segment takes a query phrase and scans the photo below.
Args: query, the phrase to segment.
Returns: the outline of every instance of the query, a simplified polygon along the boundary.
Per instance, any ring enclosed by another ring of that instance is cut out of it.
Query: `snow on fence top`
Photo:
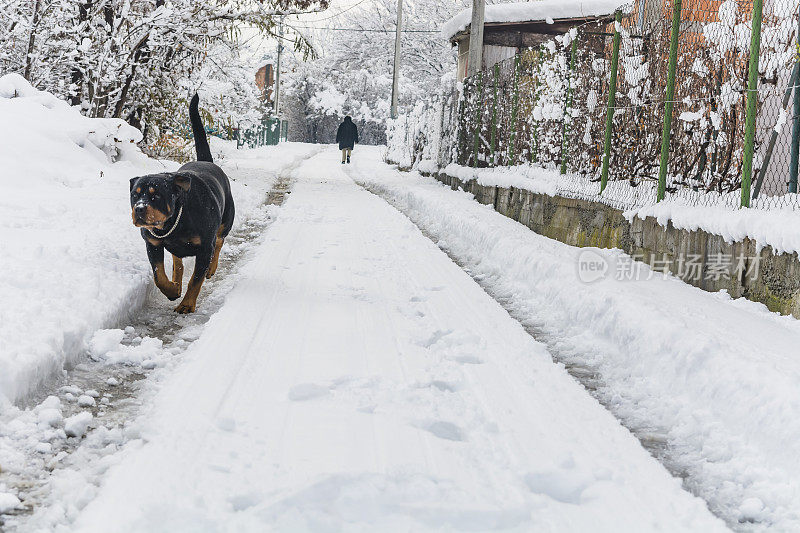
[[[485,23],[506,23],[538,21],[609,15],[626,2],[618,0],[538,0],[531,1],[486,5],[485,10]],[[471,9],[467,7],[445,23],[442,28],[441,33],[444,38],[451,40],[454,36],[468,27],[471,21]]]

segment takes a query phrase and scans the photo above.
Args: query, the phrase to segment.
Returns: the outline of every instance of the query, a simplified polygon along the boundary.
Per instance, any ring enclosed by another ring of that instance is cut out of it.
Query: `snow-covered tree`
[[[266,35],[277,36],[277,15],[327,8],[328,0],[119,0],[0,0],[0,73],[17,72],[37,87],[52,92],[78,106],[89,116],[125,118],[134,125],[144,127],[149,122],[162,127],[170,127],[173,117],[183,117],[174,110],[182,104],[189,90],[197,87],[200,79],[213,79],[226,84],[232,92],[222,97],[221,103],[232,103],[233,109],[249,96],[240,86],[241,72],[234,73],[241,47],[240,36],[243,27],[256,28]],[[295,48],[303,54],[313,53],[312,46],[300,35],[296,35]]]
[[[291,139],[315,142],[332,142],[338,122],[346,115],[351,115],[359,125],[362,143],[385,143],[385,125],[390,109],[397,1],[393,0],[374,0],[347,11],[346,15],[322,23],[303,20],[288,23],[303,38],[313,42],[320,56],[306,63],[296,60],[290,62],[290,72],[284,75],[284,113],[293,125],[290,134]],[[403,16],[402,53],[399,86],[401,108],[411,108],[416,101],[440,90],[443,76],[451,74],[455,64],[454,51],[437,30],[442,22],[464,7],[464,1],[430,0],[405,1]]]

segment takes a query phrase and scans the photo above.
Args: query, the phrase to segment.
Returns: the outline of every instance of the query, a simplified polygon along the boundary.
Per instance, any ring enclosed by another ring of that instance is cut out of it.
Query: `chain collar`
[[[158,239],[163,239],[167,237],[174,232],[178,225],[180,221],[182,214],[183,208],[182,204],[177,215],[175,222],[170,230],[166,233],[162,235],[158,235],[149,228],[148,227],[148,232],[154,237]]]

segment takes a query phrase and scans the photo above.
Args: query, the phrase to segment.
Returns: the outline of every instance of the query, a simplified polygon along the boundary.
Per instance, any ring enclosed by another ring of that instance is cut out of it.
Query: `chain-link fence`
[[[393,126],[412,130],[408,161],[433,158],[422,153],[434,147],[439,168],[450,162],[472,167],[536,164],[563,174],[560,180],[563,191],[572,196],[597,197],[624,208],[646,205],[665,197],[690,205],[749,206],[767,208],[798,208],[797,173],[800,138],[800,91],[793,90],[798,83],[798,0],[718,0],[638,0],[605,19],[581,25],[532,49],[526,49],[464,81],[459,100],[448,95],[424,109],[437,109],[435,120],[418,109]]]

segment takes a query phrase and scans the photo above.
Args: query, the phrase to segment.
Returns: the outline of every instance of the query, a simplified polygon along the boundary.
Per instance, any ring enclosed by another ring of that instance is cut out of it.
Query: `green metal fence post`
[[[565,103],[562,141],[561,152],[561,162],[560,173],[566,175],[568,155],[568,139],[569,129],[572,119],[571,111],[573,96],[572,77],[575,65],[577,37],[577,34],[571,41],[570,61],[567,82],[567,89]]]
[[[794,80],[793,115],[793,122],[791,143],[790,160],[789,193],[797,193],[798,187],[798,164],[800,157],[800,91],[797,86],[800,78]],[[795,70],[797,70],[797,65],[800,64],[800,19],[798,19],[798,24],[796,42]],[[800,16],[800,7],[798,11],[798,16]]]
[[[497,112],[498,98],[499,64],[495,63],[493,71],[494,76],[493,85],[493,102],[491,122],[490,142],[491,162],[492,166],[496,165],[497,162],[495,152],[496,154]]]
[[[513,165],[516,163],[515,156],[515,146],[518,112],[519,90],[518,85],[520,62],[520,57],[518,53],[515,58],[513,93],[510,134],[508,160],[508,164]]]
[[[671,130],[671,126],[674,104],[674,94],[676,79],[677,52],[681,18],[682,0],[673,0],[673,13],[668,64],[668,72],[665,107],[662,131],[662,138],[660,156],[660,162],[657,195],[657,201],[664,200],[666,189],[666,181],[669,153],[669,145]]]
[[[478,167],[479,146],[480,140],[482,109],[482,71],[477,73],[477,88],[476,90],[477,94],[476,98],[477,104],[476,121],[474,137],[474,153],[473,166]]]
[[[760,45],[760,39],[763,5],[763,0],[754,0],[752,19],[752,34],[748,72],[748,82],[746,106],[745,132],[742,168],[742,180],[741,207],[750,207],[750,195],[754,149],[756,119],[758,95],[757,89],[758,83],[758,69]]]
[[[605,188],[607,183],[610,156],[613,119],[615,111],[615,100],[617,81],[617,75],[620,43],[621,37],[619,31],[619,26],[621,23],[621,11],[617,10],[615,14],[615,21],[613,37],[612,60],[608,102],[605,130],[604,151],[601,174],[601,194]]]

